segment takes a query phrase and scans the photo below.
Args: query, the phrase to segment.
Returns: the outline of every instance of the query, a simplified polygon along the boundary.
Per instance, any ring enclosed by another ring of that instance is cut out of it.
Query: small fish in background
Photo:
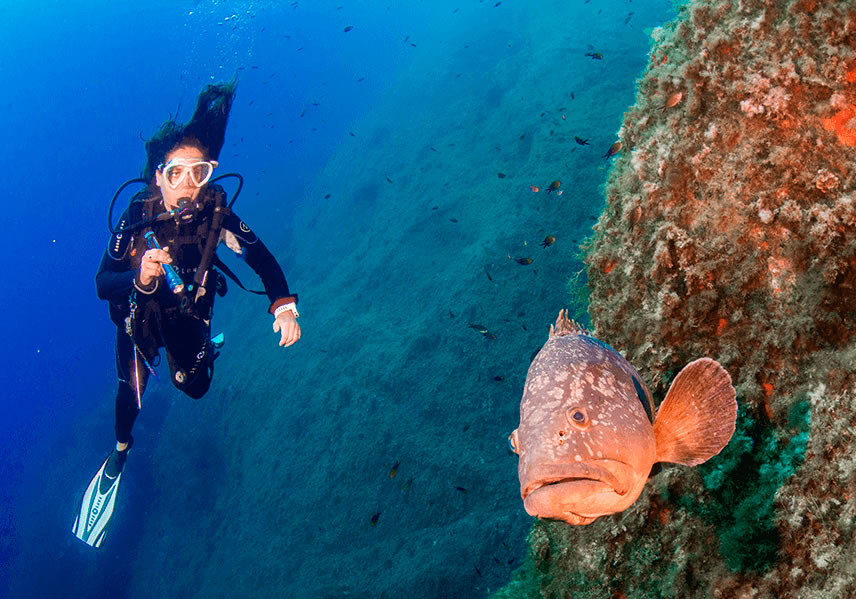
[[[574,138],[577,144],[582,145],[580,146],[591,145],[589,144],[589,140],[588,138],[584,139],[576,136]]]
[[[398,471],[398,467],[400,466],[400,461],[396,461],[392,467],[389,473],[389,477],[390,479],[394,479]]]
[[[595,52],[586,52],[583,56],[589,57],[596,60],[601,60],[603,59],[603,55],[601,53]]]
[[[482,325],[478,324],[471,324],[467,325],[473,329],[485,336],[486,338],[495,340],[497,336],[490,332],[487,328]]]
[[[608,159],[616,154],[621,151],[622,145],[621,141],[618,141],[612,144],[603,157]]]
[[[549,235],[542,241],[541,246],[545,248],[554,244],[555,240],[555,236],[549,236]]]
[[[468,491],[466,488],[460,486],[456,486],[455,489],[460,492],[467,495]]]
[[[344,27],[344,32],[349,32],[355,28],[351,25],[347,25],[349,26]]]
[[[558,180],[553,180],[555,181],[551,182],[547,189],[548,194],[559,189],[562,183]]]
[[[408,491],[412,484],[413,480],[412,476],[402,485],[401,490],[402,493],[406,493]]]
[[[506,178],[507,175],[506,174],[502,172],[498,172],[497,175],[498,178],[502,179]]]
[[[381,513],[382,512],[378,511],[371,517],[370,524],[374,528],[377,524],[378,520]]]
[[[533,260],[532,258],[528,257],[525,257],[521,258],[516,258],[515,260],[518,264],[523,265],[528,265],[532,264]]]
[[[635,13],[633,12],[629,12],[625,18],[624,21],[624,25],[627,25]]]
[[[662,108],[663,112],[667,109],[675,106],[680,103],[683,97],[682,91],[679,91],[672,94],[666,101]]]
[[[610,346],[591,336],[584,328],[567,318],[567,311],[562,310],[550,332],[548,339],[529,366],[521,404],[520,426],[508,436],[511,449],[520,456],[518,473],[526,513],[541,518],[554,519],[577,525],[589,524],[599,517],[624,511],[638,499],[656,464],[666,462],[696,466],[718,454],[729,442],[735,430],[737,410],[736,393],[729,374],[712,358],[700,358],[685,366],[673,381],[666,397],[655,412],[652,396],[634,367]]]
[[[504,377],[500,375],[498,375],[493,377],[493,380],[497,382],[501,382],[504,381]]]
[[[533,193],[537,193],[540,191],[539,187],[532,185],[530,185],[529,188]]]

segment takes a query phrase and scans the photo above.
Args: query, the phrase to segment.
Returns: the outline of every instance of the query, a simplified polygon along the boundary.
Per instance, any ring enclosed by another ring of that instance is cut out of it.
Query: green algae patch
[[[804,459],[810,423],[810,405],[806,399],[794,405],[789,420],[793,436],[781,438],[770,426],[743,413],[739,417],[736,431],[730,443],[718,458],[699,467],[707,492],[704,502],[693,496],[674,497],[675,502],[714,526],[719,537],[722,556],[729,568],[734,572],[767,571],[777,560],[781,551],[781,538],[775,522],[777,493],[787,480],[796,473]]]

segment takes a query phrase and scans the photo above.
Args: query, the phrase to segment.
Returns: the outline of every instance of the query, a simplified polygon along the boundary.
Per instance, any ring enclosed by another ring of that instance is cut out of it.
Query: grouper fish
[[[613,348],[590,335],[585,329],[567,318],[567,311],[561,311],[547,341],[529,366],[520,408],[520,426],[509,435],[510,446],[519,456],[518,472],[525,511],[532,516],[560,520],[577,525],[589,524],[599,517],[623,511],[637,500],[655,464],[665,462],[696,466],[718,454],[727,444],[735,431],[737,408],[736,393],[729,375],[716,360],[701,357],[684,367],[677,375],[659,409],[655,410],[652,395],[633,366]]]

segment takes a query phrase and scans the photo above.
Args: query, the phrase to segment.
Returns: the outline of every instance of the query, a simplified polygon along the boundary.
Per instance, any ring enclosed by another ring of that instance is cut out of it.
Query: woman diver
[[[210,339],[210,324],[214,295],[225,293],[225,278],[214,266],[233,276],[216,257],[215,249],[222,240],[260,276],[270,303],[268,311],[274,316],[273,331],[280,334],[280,346],[288,347],[300,339],[296,294],[291,293],[278,262],[250,228],[231,211],[224,189],[211,180],[225,137],[225,131],[236,87],[234,83],[207,86],[200,95],[191,121],[183,126],[169,119],[146,144],[147,161],[142,180],[148,186],[132,198],[111,238],[95,278],[98,297],[108,301],[112,321],[117,325],[116,362],[119,382],[115,403],[115,446],[85,492],[72,532],[89,545],[100,546],[114,508],[116,493],[132,439],[131,430],[139,411],[148,376],[160,359],[159,348],[165,349],[173,384],[190,397],[201,398],[210,387],[218,342]]]

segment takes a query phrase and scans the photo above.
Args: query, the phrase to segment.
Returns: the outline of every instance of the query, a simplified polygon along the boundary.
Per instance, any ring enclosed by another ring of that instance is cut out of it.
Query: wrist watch
[[[295,318],[299,317],[295,302],[290,302],[276,308],[274,312],[274,317],[276,318],[285,311],[291,311]]]

